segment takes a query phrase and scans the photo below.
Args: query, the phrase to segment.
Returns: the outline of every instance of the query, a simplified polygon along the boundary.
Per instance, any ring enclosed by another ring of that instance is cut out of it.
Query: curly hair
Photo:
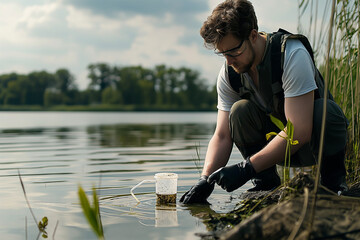
[[[218,5],[204,23],[200,30],[200,34],[204,40],[204,46],[210,49],[215,49],[217,44],[220,42],[223,37],[230,33],[241,40],[244,40],[248,38],[252,30],[254,29],[258,30],[257,20],[254,9],[252,3],[246,0],[226,0]]]

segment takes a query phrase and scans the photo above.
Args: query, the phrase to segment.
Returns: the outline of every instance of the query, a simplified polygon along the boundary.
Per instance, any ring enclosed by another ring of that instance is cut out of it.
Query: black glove
[[[256,174],[256,173],[248,157],[246,160],[234,165],[226,167],[221,168],[216,171],[209,176],[207,180],[209,184],[213,184],[215,182],[228,192],[231,192],[245,184],[248,180],[252,179]]]
[[[198,203],[207,203],[207,199],[210,195],[212,192],[214,188],[214,184],[209,184],[207,181],[208,176],[203,175],[199,180],[197,184],[196,184],[180,198],[180,202],[185,203],[183,204]]]

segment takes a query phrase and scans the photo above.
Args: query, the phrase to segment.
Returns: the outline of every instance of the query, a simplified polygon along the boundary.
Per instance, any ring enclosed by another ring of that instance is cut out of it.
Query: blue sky
[[[184,66],[198,70],[203,78],[208,80],[210,84],[214,84],[220,67],[224,60],[203,47],[203,43],[199,34],[199,30],[203,22],[219,2],[214,0],[183,0],[179,1],[169,0],[75,0],[2,0],[0,7],[0,22],[1,26],[0,45],[0,74],[12,72],[23,73],[44,70],[53,72],[60,68],[67,68],[76,77],[76,81],[81,89],[86,88],[89,82],[87,78],[87,67],[90,63],[105,62],[111,65],[125,66],[132,65],[141,65],[145,67],[152,67],[159,64],[176,67]],[[282,8],[274,6],[274,1],[264,0],[252,0],[259,21],[259,30],[268,32],[275,31],[280,27],[296,33],[298,18],[298,1],[292,0],[277,0],[276,5]]]

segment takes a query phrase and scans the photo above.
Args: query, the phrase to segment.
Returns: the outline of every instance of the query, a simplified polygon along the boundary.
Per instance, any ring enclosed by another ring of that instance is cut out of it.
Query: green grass
[[[48,225],[48,218],[45,216],[43,217],[41,221],[38,222],[34,213],[31,207],[30,202],[27,196],[24,183],[23,182],[20,172],[21,171],[18,171],[18,175],[23,192],[24,196],[30,212],[36,225],[37,225],[39,232],[37,239],[39,239],[40,235],[44,238],[48,238],[48,234],[46,230],[46,229]],[[26,219],[25,238],[26,240],[27,238],[27,217]],[[53,239],[55,234],[58,222],[57,222],[53,235]]]
[[[314,0],[303,0],[299,2],[299,10],[301,14],[298,22],[303,24],[299,26],[299,31],[310,38],[314,48],[317,64],[322,73],[326,72],[325,64],[327,55],[329,55],[328,86],[335,100],[343,110],[350,123],[348,130],[349,140],[347,146],[347,156],[346,165],[348,172],[348,182],[351,183],[359,180],[360,164],[360,79],[360,1],[336,0],[333,28],[334,33],[331,41],[331,48],[328,53],[322,46],[326,46],[327,34],[330,28],[329,24],[330,6],[331,1],[327,0],[324,9],[319,8],[318,1]]]
[[[93,231],[97,236],[99,240],[105,239],[104,238],[104,233],[101,218],[99,206],[99,200],[95,188],[93,188],[93,199],[92,206],[85,192],[81,186],[79,186],[78,189],[78,194],[80,202],[84,215],[87,220]]]

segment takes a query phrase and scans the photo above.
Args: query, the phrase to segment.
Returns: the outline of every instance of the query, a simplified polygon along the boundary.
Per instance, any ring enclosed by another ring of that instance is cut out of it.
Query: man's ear
[[[251,30],[249,37],[249,40],[253,43],[255,43],[256,39],[257,41],[258,35],[258,31],[256,29],[252,29],[254,30]]]

